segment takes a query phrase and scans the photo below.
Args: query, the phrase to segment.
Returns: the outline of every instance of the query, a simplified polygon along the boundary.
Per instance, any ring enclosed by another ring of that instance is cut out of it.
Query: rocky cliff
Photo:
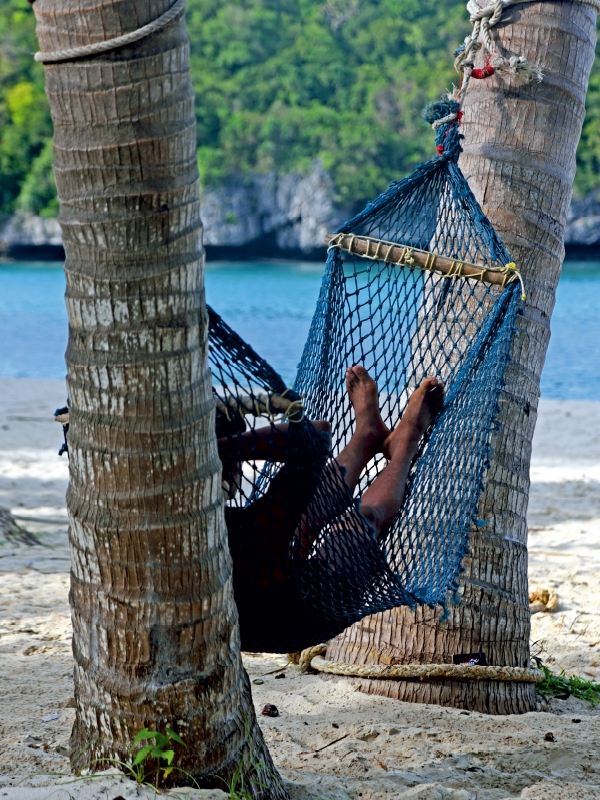
[[[600,209],[599,190],[595,189],[585,199],[573,199],[571,206],[565,236],[565,242],[568,252],[574,254],[600,253]]]
[[[62,259],[64,254],[60,227],[57,218],[45,218],[20,214],[12,217],[5,217],[0,220],[0,255],[16,258],[32,259]]]
[[[298,174],[278,175],[274,174],[256,175],[215,188],[208,188],[203,193],[201,213],[204,225],[204,240],[206,247],[239,251],[239,256],[264,254],[269,255],[284,254],[308,257],[322,254],[325,234],[334,231],[348,216],[348,212],[336,206],[333,200],[334,188],[329,176],[320,164],[316,164],[311,172],[305,175]]]
[[[203,190],[202,215],[205,229],[204,240],[210,258],[286,257],[301,258],[321,258],[324,252],[324,236],[338,227],[349,215],[351,211],[338,207],[334,200],[334,188],[328,173],[317,162],[309,173],[255,175]],[[0,254],[16,258],[63,258],[60,229],[57,219],[18,215],[0,220]],[[566,230],[567,255],[592,256],[600,254],[600,208],[599,191],[594,191],[585,199],[573,201]]]

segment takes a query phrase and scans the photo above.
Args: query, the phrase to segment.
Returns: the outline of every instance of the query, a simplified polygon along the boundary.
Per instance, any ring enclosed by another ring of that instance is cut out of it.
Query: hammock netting
[[[476,517],[500,407],[499,400],[521,298],[518,281],[503,285],[420,270],[408,258],[401,264],[387,262],[382,255],[367,258],[334,246],[329,251],[318,303],[293,388],[288,390],[279,375],[209,308],[209,356],[217,405],[217,428],[223,471],[227,523],[243,650],[291,653],[326,640],[368,615],[406,604],[446,604],[456,591],[472,524],[483,524]],[[339,230],[343,233],[417,249],[501,271],[511,260],[456,164],[461,142],[456,121],[439,126],[435,139],[440,154],[391,187]],[[385,466],[384,456],[376,456],[366,467],[353,494],[335,458],[352,437],[355,416],[344,385],[346,368],[357,363],[365,367],[378,384],[382,417],[390,430],[398,425],[411,393],[425,377],[435,375],[446,384],[445,406],[422,441],[412,465],[403,503],[390,528],[378,538],[360,513],[360,498]],[[331,435],[314,427],[314,419],[331,423]]]

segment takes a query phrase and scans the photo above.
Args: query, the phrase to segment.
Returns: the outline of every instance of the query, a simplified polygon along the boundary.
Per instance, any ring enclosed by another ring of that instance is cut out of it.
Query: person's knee
[[[331,433],[332,428],[330,423],[325,420],[314,420],[312,423],[315,428],[318,432],[324,432]]]
[[[384,521],[382,511],[377,507],[364,504],[361,504],[360,508],[360,512],[378,537],[382,532],[384,527]]]

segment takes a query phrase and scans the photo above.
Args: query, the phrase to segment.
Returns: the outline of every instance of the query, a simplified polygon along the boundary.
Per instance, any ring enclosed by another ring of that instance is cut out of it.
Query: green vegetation
[[[565,699],[570,696],[587,701],[593,706],[600,704],[600,684],[593,681],[581,678],[577,676],[567,676],[563,670],[558,674],[552,673],[549,667],[540,663],[539,668],[544,672],[544,680],[536,685],[537,691],[544,695]]]
[[[433,152],[433,137],[421,119],[421,108],[453,83],[452,53],[469,29],[463,0],[230,0],[188,0],[188,25],[192,46],[192,76],[197,99],[198,159],[204,185],[212,185],[253,172],[307,170],[317,157],[333,177],[338,200],[346,205],[361,205]],[[48,216],[58,211],[51,168],[51,126],[48,104],[43,88],[43,68],[31,59],[36,47],[33,12],[27,0],[0,0],[0,212],[29,211]],[[588,112],[578,156],[576,191],[584,194],[600,184],[600,66],[593,70],[588,99]]]
[[[144,728],[135,735],[130,751],[137,751],[131,763],[116,759],[108,758],[94,759],[85,766],[94,766],[102,762],[111,764],[121,769],[125,775],[144,785],[153,785],[157,791],[161,783],[175,770],[188,777],[187,773],[171,765],[176,754],[173,748],[176,743],[187,747],[181,738],[174,730],[167,726],[164,733]],[[138,750],[138,746],[144,741],[151,742]]]
[[[152,786],[158,791],[172,773],[178,774],[184,785],[189,785],[196,789],[204,788],[194,776],[179,767],[173,765],[176,744],[188,748],[180,736],[171,728],[166,726],[164,733],[144,728],[136,734],[130,749],[132,760],[128,761],[111,758],[99,758],[86,763],[84,768],[94,767],[101,763],[113,765],[122,771],[125,776],[144,786]],[[266,767],[264,760],[258,760],[253,748],[253,740],[248,719],[244,717],[246,740],[249,744],[249,750],[233,771],[230,780],[226,781],[218,775],[208,776],[213,781],[220,781],[224,784],[229,800],[253,800],[257,788],[265,788],[259,777]],[[74,757],[74,762],[92,743]],[[84,779],[89,780],[100,776],[86,775]],[[177,793],[173,793],[173,798],[181,798]],[[81,769],[76,774],[81,780]],[[277,776],[270,773],[273,778],[278,781]],[[151,742],[142,747],[143,742]]]
[[[44,90],[44,78],[42,66],[34,63],[32,54],[38,49],[35,34],[33,13],[27,0],[0,0],[0,213],[10,213],[16,210],[21,191],[38,158],[51,138],[52,130],[48,103]],[[30,189],[28,203],[32,202],[36,210],[42,212],[47,207],[34,200]]]

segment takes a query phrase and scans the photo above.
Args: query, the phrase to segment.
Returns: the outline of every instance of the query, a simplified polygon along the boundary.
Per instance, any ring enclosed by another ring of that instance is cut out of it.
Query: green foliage
[[[593,706],[600,703],[600,684],[577,676],[567,676],[562,669],[559,674],[552,673],[549,667],[540,663],[539,668],[544,672],[544,680],[536,685],[537,691],[547,696],[561,697],[565,699],[570,696],[587,701]]]
[[[433,141],[420,117],[421,107],[453,83],[452,52],[469,29],[462,0],[326,0],[248,0],[245,4],[212,0],[189,0],[188,25],[192,46],[192,75],[196,94],[200,169],[205,184],[220,183],[230,174],[242,175],[248,172],[306,170],[317,157],[332,174],[340,202],[358,206],[388,185],[390,179],[404,175],[432,151]]]
[[[596,59],[592,68],[586,100],[586,115],[577,154],[577,169],[574,188],[576,195],[584,196],[600,186],[600,41],[596,47]]]
[[[56,186],[53,171],[53,152],[51,140],[47,140],[41,152],[33,161],[30,169],[23,183],[15,204],[16,210],[31,213],[45,217],[58,216],[58,202],[56,194]]]
[[[51,137],[52,129],[47,99],[44,90],[43,66],[33,61],[32,54],[37,49],[33,13],[27,0],[0,0],[0,212],[10,213],[15,210],[20,191],[35,161]]]
[[[425,104],[450,87],[455,79],[452,53],[469,29],[463,0],[223,0],[188,0],[187,20],[191,43],[192,78],[196,95],[199,168],[205,185],[222,183],[232,176],[243,177],[251,172],[308,170],[316,158],[331,172],[340,202],[355,209],[433,153],[433,136],[419,115]],[[0,0],[0,213],[11,213],[18,209],[49,215],[57,213],[50,152],[51,121],[43,84],[43,68],[31,58],[37,47],[34,15],[27,0]],[[587,114],[579,151],[575,190],[581,195],[600,185],[600,66],[593,67],[587,102]]]
[[[187,747],[181,738],[174,730],[167,726],[164,733],[144,728],[136,735],[130,749],[132,753],[136,751],[131,762],[110,758],[95,759],[88,763],[85,767],[93,767],[100,763],[107,763],[119,767],[125,774],[140,784],[148,785],[152,783],[158,791],[160,782],[165,780],[175,769],[191,780],[199,788],[192,776],[177,767],[173,766],[174,753],[173,742]],[[144,741],[151,742],[138,749],[139,744]]]
[[[155,788],[158,789],[160,779],[166,779],[174,769],[172,765],[175,753],[171,746],[173,742],[186,746],[180,736],[172,728],[166,727],[164,734],[157,731],[151,731],[145,728],[135,736],[131,749],[133,751],[142,740],[151,742],[138,750],[131,764],[131,771],[135,776],[138,783],[149,783],[148,778],[153,775]],[[149,760],[154,766],[148,771]]]

